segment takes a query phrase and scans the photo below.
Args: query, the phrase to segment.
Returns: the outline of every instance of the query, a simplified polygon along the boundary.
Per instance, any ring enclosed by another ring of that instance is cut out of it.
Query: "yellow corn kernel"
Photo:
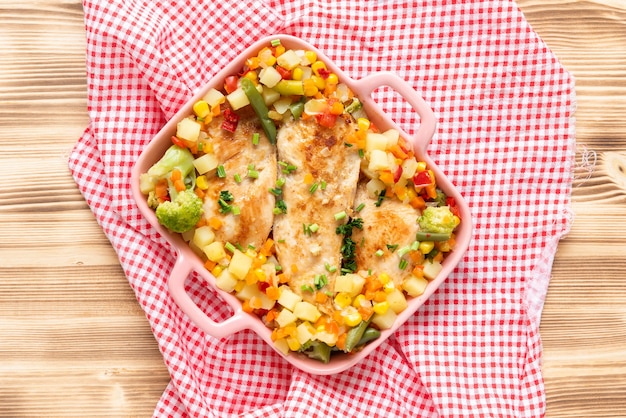
[[[258,281],[260,281],[265,282],[267,277],[264,270],[260,268],[257,268],[253,270],[254,274],[256,277]]]
[[[362,320],[362,318],[359,312],[355,311],[356,312],[351,312],[346,315],[344,315],[343,320],[344,320],[344,324],[351,327],[357,326]]]
[[[385,284],[390,282],[391,280],[390,276],[386,273],[380,273],[378,276],[379,281],[384,285]]]
[[[196,178],[196,186],[202,190],[207,190],[209,186],[209,183],[205,175],[201,175]]]
[[[303,80],[304,95],[308,97],[312,97],[316,95],[319,91],[319,90],[315,85],[314,80],[310,78]]]
[[[338,101],[332,104],[330,109],[330,113],[334,115],[340,115],[343,113],[344,109],[344,107],[342,103]]]
[[[416,172],[422,172],[426,170],[427,166],[425,162],[419,161],[417,164]]]
[[[380,302],[373,305],[373,309],[376,314],[383,315],[386,313],[389,308],[389,302],[385,301],[381,302]]]
[[[334,301],[341,309],[343,309],[351,305],[352,299],[348,293],[344,292],[340,292],[335,296]]]
[[[293,351],[297,351],[300,349],[301,345],[297,339],[298,338],[292,337],[287,337],[286,340],[290,350]]]
[[[460,224],[461,220],[458,216],[454,215],[453,219],[455,226],[458,226]]]
[[[311,78],[311,80],[313,80],[315,86],[320,90],[324,90],[326,84],[325,80],[321,76],[313,75]]]
[[[394,291],[395,287],[395,285],[393,281],[389,281],[383,285],[383,291],[386,293],[390,293]]]
[[[193,110],[197,117],[202,118],[204,118],[210,114],[210,111],[209,106],[207,102],[203,100],[198,100],[200,101],[195,102],[193,106]]]
[[[246,282],[242,280],[241,280],[237,282],[234,288],[235,293],[236,292],[240,292],[246,285]]]
[[[260,63],[260,59],[257,57],[251,57],[246,60],[246,64],[250,70],[254,70],[259,67]]]
[[[420,243],[419,247],[419,251],[423,254],[425,255],[429,253],[433,250],[434,246],[434,242],[432,241],[424,241]]]
[[[356,308],[358,308],[362,307],[364,301],[368,302],[364,295],[363,294],[359,294],[353,299],[352,306]]]
[[[245,252],[246,255],[252,258],[255,258],[257,255],[256,251],[251,248],[247,248]]]
[[[339,80],[337,75],[334,73],[330,73],[326,79],[326,84],[330,84],[334,85],[338,84]]]
[[[297,67],[292,70],[291,78],[294,80],[302,80],[304,74],[302,69],[298,67]]]
[[[218,277],[223,271],[224,270],[222,266],[221,265],[217,265],[211,270],[211,274],[216,277]]]
[[[370,121],[368,119],[364,118],[358,118],[357,121],[357,126],[359,131],[361,131],[365,132],[369,129],[370,125]]]
[[[320,74],[320,70],[327,70],[326,64],[322,61],[317,60],[311,64],[311,68],[313,71],[315,75],[319,76]]]
[[[316,62],[317,60],[317,56],[315,52],[310,50],[307,50],[304,55],[305,57],[311,64]]]
[[[258,76],[256,72],[254,71],[248,71],[244,76],[244,77],[249,79],[255,83],[257,82],[258,78]]]

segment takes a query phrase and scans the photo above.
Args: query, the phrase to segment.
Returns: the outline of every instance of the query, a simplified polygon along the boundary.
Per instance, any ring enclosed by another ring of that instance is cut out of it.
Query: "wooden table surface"
[[[118,259],[76,187],[67,168],[68,153],[88,123],[86,108],[85,46],[82,3],[78,0],[0,0],[0,417],[50,416],[113,417],[150,417],[169,378],[150,328],[120,267]],[[573,201],[576,218],[570,233],[559,246],[542,319],[541,331],[544,347],[544,369],[548,417],[591,417],[626,416],[626,2],[622,0],[519,0],[528,21],[576,78],[577,108],[577,165]]]

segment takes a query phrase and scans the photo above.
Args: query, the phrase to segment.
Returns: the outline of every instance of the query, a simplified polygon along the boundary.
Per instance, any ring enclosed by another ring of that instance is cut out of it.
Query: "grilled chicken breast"
[[[225,178],[220,178],[216,175],[211,181],[204,200],[205,218],[218,217],[222,223],[221,227],[215,231],[216,239],[245,247],[249,245],[259,248],[270,234],[273,220],[274,196],[267,190],[275,186],[277,167],[275,149],[264,134],[253,112],[241,114],[236,131],[232,133],[221,129],[222,117],[215,118],[208,128],[208,134],[212,141],[214,154],[220,159],[219,164],[223,165],[226,173]],[[240,212],[237,216],[232,213],[224,213],[219,203],[220,193],[226,191],[231,192],[233,200],[225,203],[238,207]],[[250,166],[258,173],[258,178],[252,178],[247,175]],[[252,139],[255,133],[259,133],[259,144],[254,146]],[[240,183],[235,180],[236,173],[241,178]]]
[[[364,207],[357,215],[363,219],[363,230],[354,229],[353,240],[357,243],[356,250],[356,259],[359,270],[370,270],[375,273],[387,273],[393,280],[395,285],[400,285],[405,277],[411,273],[414,263],[408,255],[403,256],[408,264],[404,269],[400,269],[400,259],[398,250],[411,245],[415,240],[416,233],[419,229],[417,222],[419,212],[411,206],[396,199],[386,199],[378,208],[375,204],[377,199],[369,196],[364,183],[360,183],[358,188],[354,203],[355,207],[364,202]],[[382,250],[383,256],[375,255],[378,250]]]
[[[331,290],[336,275],[340,273],[342,236],[336,233],[336,228],[343,220],[337,221],[333,215],[343,211],[350,213],[353,204],[360,171],[360,158],[356,149],[345,146],[345,136],[354,130],[354,124],[339,118],[332,129],[320,126],[314,119],[286,122],[277,134],[277,145],[279,164],[278,176],[286,178],[282,197],[286,206],[286,213],[275,216],[273,233],[279,263],[290,276],[290,285],[293,291],[308,299],[312,293],[301,290],[304,285],[314,288],[315,275],[325,275]],[[333,274],[328,271],[328,265],[337,268]]]

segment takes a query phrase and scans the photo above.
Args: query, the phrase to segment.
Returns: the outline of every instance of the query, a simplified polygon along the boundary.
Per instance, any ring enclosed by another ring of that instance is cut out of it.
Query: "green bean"
[[[303,112],[304,108],[304,103],[303,101],[299,101],[290,105],[290,110],[292,114],[294,119],[296,120],[300,118]]]
[[[300,80],[288,80],[282,79],[272,88],[283,96],[300,96],[304,94],[304,83]]]
[[[424,241],[446,241],[450,239],[451,238],[451,234],[441,233],[435,233],[420,231],[419,230],[416,234],[416,240],[421,242]]]
[[[262,96],[258,91],[252,81],[245,77],[242,77],[240,81],[242,89],[246,95],[253,109],[257,115],[261,123],[262,127],[270,142],[270,143],[274,144],[276,140],[277,130],[274,121],[269,118],[268,114],[269,110]]]
[[[368,327],[364,332],[362,336],[357,345],[358,346],[360,346],[377,339],[381,334],[381,333],[378,329],[370,327]]]
[[[350,352],[357,346],[369,324],[369,321],[361,321],[357,326],[349,330],[346,336],[345,348],[344,351],[346,352]]]

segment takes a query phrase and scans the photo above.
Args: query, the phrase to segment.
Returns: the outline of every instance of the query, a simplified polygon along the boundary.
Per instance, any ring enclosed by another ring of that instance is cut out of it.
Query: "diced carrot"
[[[389,150],[395,157],[401,159],[401,160],[405,160],[408,158],[408,154],[397,144],[391,146]]]
[[[249,301],[248,300],[244,300],[242,304],[242,309],[243,311],[248,313],[252,313],[254,309],[252,307]]]
[[[171,173],[171,180],[174,182],[182,179],[182,174],[180,170],[178,169],[173,169]]]
[[[366,321],[370,319],[374,312],[372,307],[362,306],[357,309],[362,318],[362,319]]]
[[[347,333],[344,332],[339,335],[336,343],[336,347],[340,350],[345,350],[346,343]]]
[[[381,181],[386,184],[393,184],[394,182],[394,175],[389,171],[384,171],[380,173],[379,176],[380,181]]]
[[[271,238],[268,238],[263,244],[259,251],[261,255],[262,254],[267,257],[272,255],[273,254],[274,242]]]
[[[436,186],[435,184],[431,184],[425,187],[425,189],[427,194],[429,198],[434,199],[437,197]]]
[[[195,194],[201,199],[205,199],[204,198],[206,194],[204,191],[197,187],[194,190]]]
[[[328,298],[328,296],[323,292],[316,292],[315,297],[315,301],[318,303],[322,304],[326,302]]]
[[[422,265],[416,265],[412,271],[413,276],[417,277],[418,278],[423,278],[424,276],[424,271],[423,273],[424,266]]]
[[[295,274],[296,273],[298,272],[298,268],[297,264],[292,264],[291,267],[291,272]]]
[[[160,199],[162,198],[166,198],[168,194],[168,183],[166,179],[160,179],[155,186],[155,193],[156,197]]]
[[[265,292],[268,298],[275,301],[276,300],[278,300],[280,293],[277,287],[273,286],[269,286],[266,290]]]
[[[181,179],[179,179],[174,181],[174,186],[177,191],[180,192],[184,191],[186,188],[186,187],[183,180]]]
[[[209,260],[207,260],[204,265],[205,268],[209,271],[211,271],[217,264],[216,262]]]
[[[279,283],[284,284],[289,282],[289,276],[284,273],[282,273],[277,275],[277,280],[278,278]]]
[[[420,196],[414,196],[409,202],[409,203],[413,208],[418,209],[424,209],[426,207],[424,199]]]
[[[198,228],[202,226],[206,225],[206,218],[202,217],[196,224],[195,227]]]
[[[271,322],[275,320],[279,313],[277,309],[271,309],[267,312],[266,316],[266,320],[267,322]]]
[[[379,290],[374,293],[374,298],[372,299],[376,302],[382,302],[386,300],[387,298],[387,296],[385,292],[381,290]]]
[[[219,230],[220,229],[222,225],[222,221],[219,218],[215,217],[211,217],[208,222],[209,226],[215,230]]]
[[[313,175],[310,173],[306,173],[303,179],[304,184],[309,185],[313,183],[314,179]]]

